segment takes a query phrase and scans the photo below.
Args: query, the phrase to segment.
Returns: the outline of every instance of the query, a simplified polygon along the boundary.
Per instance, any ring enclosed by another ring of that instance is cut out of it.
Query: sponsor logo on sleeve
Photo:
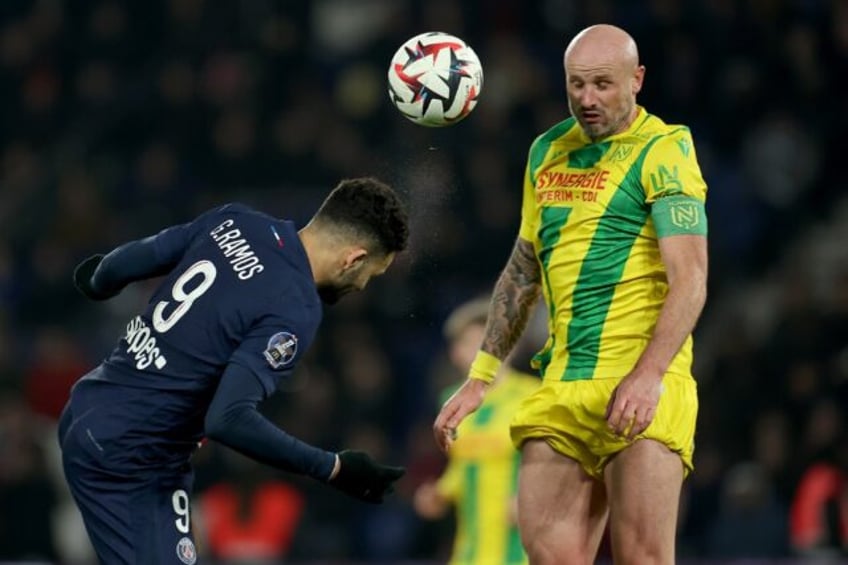
[[[297,352],[298,339],[294,334],[287,332],[280,332],[273,335],[269,340],[265,351],[264,356],[270,366],[274,369],[280,369],[290,364],[293,360]]]

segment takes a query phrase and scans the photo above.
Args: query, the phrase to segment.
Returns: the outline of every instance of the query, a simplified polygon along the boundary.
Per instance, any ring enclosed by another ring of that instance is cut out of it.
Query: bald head
[[[628,33],[616,26],[601,24],[586,28],[576,35],[565,50],[564,61],[569,107],[573,116],[577,119],[584,131],[592,140],[597,141],[624,131],[633,121],[637,115],[636,94],[640,91],[645,69],[640,65],[636,43]]]
[[[604,63],[636,70],[635,69],[638,65],[638,51],[635,40],[624,30],[616,26],[605,24],[598,24],[586,28],[577,34],[568,45],[565,52],[565,63],[567,67],[570,61],[578,65]]]

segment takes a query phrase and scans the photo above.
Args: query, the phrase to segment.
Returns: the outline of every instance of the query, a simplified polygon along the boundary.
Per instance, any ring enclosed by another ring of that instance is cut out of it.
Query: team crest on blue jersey
[[[194,565],[197,560],[197,555],[195,547],[191,539],[187,537],[184,537],[179,540],[176,548],[176,552],[181,562],[187,565]]]
[[[280,332],[272,336],[269,340],[264,355],[270,366],[274,369],[278,369],[290,364],[296,355],[298,342],[297,338],[294,334],[287,332]]]

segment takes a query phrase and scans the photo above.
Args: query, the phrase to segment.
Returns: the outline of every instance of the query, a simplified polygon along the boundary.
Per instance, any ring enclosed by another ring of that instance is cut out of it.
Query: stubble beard
[[[578,119],[583,130],[593,143],[596,143],[623,131],[630,125],[630,119],[636,104],[631,102],[618,117],[612,122],[608,124],[601,123],[593,124],[585,124],[582,119]]]

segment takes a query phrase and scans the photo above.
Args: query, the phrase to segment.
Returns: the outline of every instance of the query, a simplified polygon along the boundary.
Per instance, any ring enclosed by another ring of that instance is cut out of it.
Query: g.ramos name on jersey
[[[235,223],[232,219],[227,219],[212,230],[209,234],[216,243],[229,262],[239,279],[246,280],[263,271],[264,267],[247,242],[243,237],[240,229],[233,227]]]

